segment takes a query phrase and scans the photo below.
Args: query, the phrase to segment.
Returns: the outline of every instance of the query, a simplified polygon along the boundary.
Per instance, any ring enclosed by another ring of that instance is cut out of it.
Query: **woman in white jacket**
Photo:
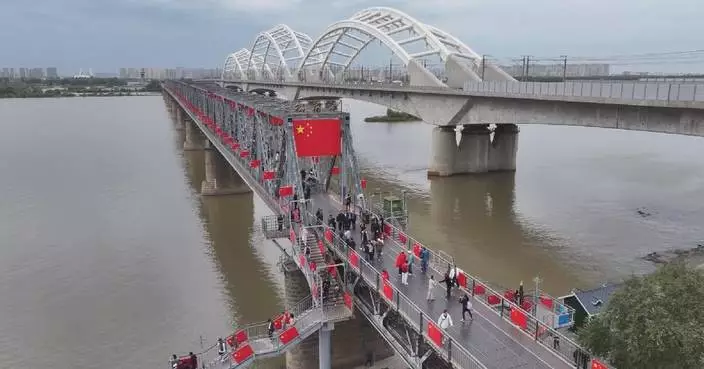
[[[448,328],[453,326],[453,322],[451,317],[447,311],[446,309],[445,309],[438,319],[437,323],[443,330],[447,330]]]

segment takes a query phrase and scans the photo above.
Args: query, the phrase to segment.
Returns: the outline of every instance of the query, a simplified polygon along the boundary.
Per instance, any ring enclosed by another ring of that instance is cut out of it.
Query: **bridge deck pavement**
[[[387,269],[394,289],[409,297],[422,310],[436,321],[445,308],[447,309],[455,324],[447,332],[489,369],[565,369],[574,367],[559,358],[515,327],[505,321],[493,311],[476,300],[473,304],[474,319],[463,323],[458,291],[454,288],[451,300],[446,300],[445,283],[438,283],[434,293],[435,301],[426,301],[428,281],[432,272],[438,282],[443,277],[429,269],[425,275],[421,273],[420,263],[416,260],[413,269],[414,274],[409,276],[408,285],[402,285],[400,276],[395,267],[395,260],[400,251],[399,245],[391,245],[394,241],[386,240],[382,260],[375,259],[371,264],[379,270]],[[337,199],[325,194],[313,195],[312,213],[319,208],[323,210],[325,218],[332,213],[334,217],[342,207]],[[356,230],[352,232],[358,246],[362,243],[358,225]]]

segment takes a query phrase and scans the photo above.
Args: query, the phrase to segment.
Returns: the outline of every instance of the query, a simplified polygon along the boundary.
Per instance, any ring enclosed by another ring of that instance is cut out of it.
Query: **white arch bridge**
[[[362,51],[374,41],[378,41],[392,52],[407,69],[412,84],[428,86],[461,88],[466,81],[478,82],[483,80],[500,81],[515,81],[512,77],[495,65],[483,62],[482,57],[457,38],[439,28],[422,23],[409,15],[396,9],[384,7],[373,7],[358,12],[349,18],[329,25],[319,38],[314,39],[283,24],[278,25],[257,35],[250,49],[242,49],[227,56],[222,75],[222,80],[263,80],[325,82],[340,81],[348,78],[350,68]],[[440,77],[426,65],[443,64],[443,73]]]

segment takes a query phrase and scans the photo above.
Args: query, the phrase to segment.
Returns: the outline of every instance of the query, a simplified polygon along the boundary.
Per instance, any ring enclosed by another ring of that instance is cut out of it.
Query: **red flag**
[[[260,165],[260,160],[255,159],[255,160],[250,161],[250,168],[258,168]]]
[[[398,238],[399,242],[405,245],[408,240],[406,235],[404,233],[400,232],[399,231]]]
[[[420,244],[417,242],[416,241],[413,245],[412,249],[413,253],[416,257],[420,258],[421,248],[422,248]]]
[[[299,337],[299,333],[294,325],[285,331],[279,335],[279,339],[282,344],[285,345],[287,344],[296,338]]]
[[[341,154],[341,123],[339,119],[298,119],[293,121],[293,131],[297,157],[326,156],[332,156]]]
[[[348,253],[348,257],[350,264],[353,268],[359,269],[359,256],[355,250],[351,249],[350,249]]]
[[[275,172],[273,171],[264,171],[263,175],[263,179],[266,180],[273,180],[275,177]]]
[[[458,272],[457,278],[457,282],[461,287],[465,288],[467,287],[468,281],[467,275],[463,272]]]
[[[234,361],[238,364],[239,364],[245,361],[251,357],[252,357],[254,353],[250,345],[244,345],[232,353],[232,357]]]
[[[245,158],[249,156],[249,151],[246,150],[242,150],[240,153],[240,157]]]
[[[436,345],[440,347],[442,346],[443,336],[442,332],[436,324],[432,322],[428,322],[428,336],[432,342]]]
[[[344,302],[346,306],[350,309],[352,309],[353,303],[353,301],[351,296],[349,293],[345,292],[344,295]]]
[[[360,183],[362,189],[366,189],[367,185],[367,181],[366,179],[362,179]]]
[[[383,294],[385,298],[391,301],[393,300],[393,288],[391,284],[388,280],[384,280],[383,283]]]
[[[330,228],[326,228],[324,234],[324,238],[325,236],[326,241],[331,243],[333,240],[333,232]]]
[[[592,359],[591,369],[608,369],[608,368],[605,364],[601,363],[598,359]]]
[[[331,174],[334,175],[339,175],[341,171],[339,167],[336,166],[332,168]]]
[[[275,116],[271,116],[270,119],[270,124],[277,126],[283,125],[283,119]]]
[[[293,194],[293,186],[283,186],[279,188],[279,196],[282,197],[292,196]]]
[[[515,309],[511,309],[510,317],[512,322],[518,326],[523,329],[527,329],[527,319],[525,314],[518,309],[513,308]]]

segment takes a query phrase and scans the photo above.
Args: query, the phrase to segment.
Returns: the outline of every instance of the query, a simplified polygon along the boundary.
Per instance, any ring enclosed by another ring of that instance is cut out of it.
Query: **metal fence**
[[[486,82],[467,82],[464,86],[464,92],[502,96],[544,96],[567,97],[584,97],[604,99],[637,101],[648,100],[659,101],[704,102],[704,87],[701,83],[687,82],[674,83],[670,82],[593,81],[540,82],[484,81]]]

